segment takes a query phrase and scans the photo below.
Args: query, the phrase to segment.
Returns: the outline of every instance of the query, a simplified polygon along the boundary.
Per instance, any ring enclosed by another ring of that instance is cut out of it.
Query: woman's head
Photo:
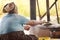
[[[11,2],[11,3],[6,4],[3,9],[3,13],[17,13],[17,8],[15,4],[13,3],[15,2]]]

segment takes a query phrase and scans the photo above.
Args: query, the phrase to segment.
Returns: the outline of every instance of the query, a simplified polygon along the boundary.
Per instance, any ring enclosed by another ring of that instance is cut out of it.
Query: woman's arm
[[[40,25],[44,22],[41,21],[31,20],[29,22],[28,21],[24,27],[25,30],[29,30],[31,26],[32,27],[35,27],[36,25]]]
[[[40,26],[43,22],[42,21],[31,20],[25,24],[27,25],[34,26],[39,24]]]

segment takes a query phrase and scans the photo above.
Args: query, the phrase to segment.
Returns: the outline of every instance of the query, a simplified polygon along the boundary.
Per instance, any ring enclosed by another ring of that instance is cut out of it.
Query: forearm
[[[33,25],[35,25],[35,21],[34,20],[30,20],[30,21],[25,24],[27,25],[35,26]]]
[[[25,24],[33,26],[44,23],[41,21],[32,20],[28,22]]]

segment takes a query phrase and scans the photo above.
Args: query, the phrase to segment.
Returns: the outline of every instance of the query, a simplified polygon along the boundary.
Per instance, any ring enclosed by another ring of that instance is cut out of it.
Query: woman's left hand
[[[29,25],[25,25],[24,28],[25,30],[29,30],[30,28],[30,26]]]

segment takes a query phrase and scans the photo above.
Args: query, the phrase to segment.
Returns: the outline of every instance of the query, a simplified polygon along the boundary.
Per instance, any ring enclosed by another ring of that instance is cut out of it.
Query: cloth
[[[32,27],[31,27],[29,31],[29,34],[34,35],[37,37],[50,37],[50,33],[51,33],[49,29],[43,29],[47,27],[43,25],[37,25]],[[48,33],[48,34],[47,35],[47,33]]]
[[[15,31],[23,31],[24,29],[23,28],[23,24],[27,23],[29,20],[24,17],[19,15],[15,13],[13,14],[7,14],[7,15],[3,17],[0,27],[0,34],[4,34]]]

